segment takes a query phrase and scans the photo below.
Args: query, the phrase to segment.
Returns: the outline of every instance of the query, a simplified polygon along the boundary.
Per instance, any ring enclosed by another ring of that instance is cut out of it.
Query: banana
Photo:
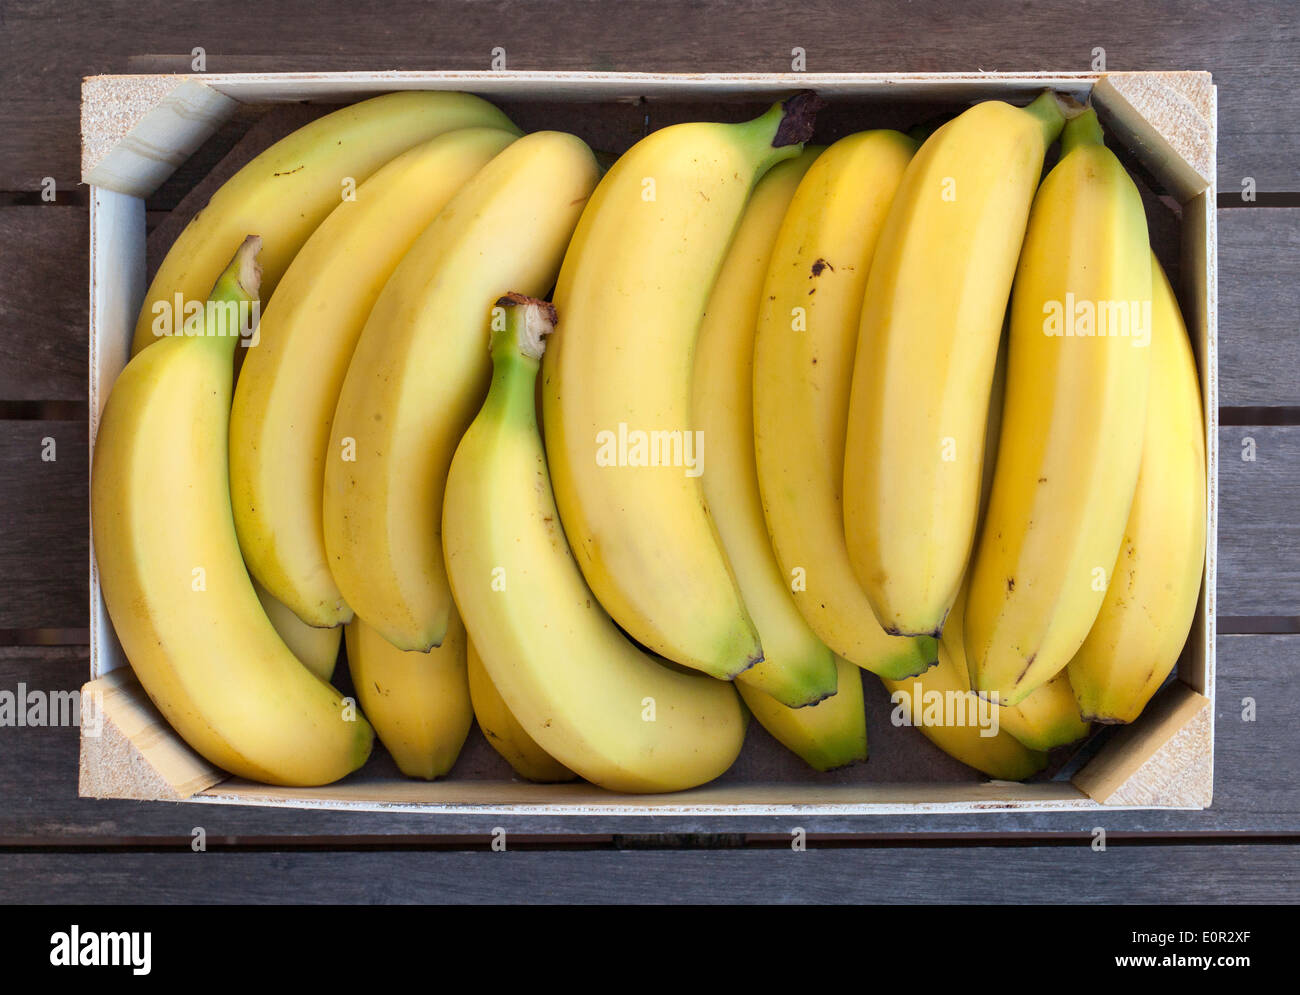
[[[516,774],[527,780],[539,783],[555,783],[571,781],[577,778],[575,774],[544,751],[514,717],[491,681],[471,640],[467,647],[467,657],[470,693],[475,717],[487,741],[498,754],[509,763]]]
[[[696,428],[708,442],[709,460],[701,477],[705,499],[750,615],[757,628],[765,658],[735,679],[791,708],[812,704],[836,692],[837,681],[834,657],[803,619],[772,553],[759,494],[753,442],[753,339],[759,298],[774,239],[800,180],[821,149],[809,149],[794,159],[777,164],[757,184],[715,284],[700,328],[694,367],[692,411]]]
[[[1048,758],[1045,752],[1022,744],[1002,722],[1010,710],[979,699],[972,691],[963,647],[961,607],[958,598],[946,623],[938,645],[938,664],[922,675],[898,681],[881,678],[895,705],[892,720],[896,725],[914,725],[939,748],[963,763],[995,778],[1006,780],[1022,780],[1045,768]]]
[[[516,136],[501,129],[469,128],[443,134],[406,152],[378,170],[325,219],[294,258],[261,319],[257,346],[249,348],[237,383],[231,417],[231,486],[237,532],[250,571],[277,598],[311,626],[337,626],[353,617],[327,564],[322,519],[323,479],[335,407],[357,339],[380,292],[406,252],[457,191]]]
[[[999,726],[1031,750],[1044,751],[1084,738],[1090,729],[1089,724],[1083,720],[1065,675],[1059,675],[1024,698],[1019,705],[999,708]],[[986,423],[975,543],[979,541],[994,477],[1004,402],[1009,336],[1005,327],[999,343]],[[970,674],[962,636],[967,587],[963,585],[949,613],[941,640],[954,663],[967,677],[966,687],[970,687]]]
[[[303,665],[325,681],[331,680],[337,661],[343,630],[339,627],[329,628],[314,627],[305,623],[285,605],[276,599],[253,578],[253,585],[262,606],[277,633]]]
[[[1172,287],[1153,255],[1152,260],[1152,343],[1150,392],[1141,467],[1122,545],[1099,613],[1081,648],[1067,666],[1069,678],[1083,713],[1101,722],[1131,722],[1138,716],[1176,663],[1194,619],[1204,562],[1206,529],[1206,486],[1204,433],[1195,361]]]
[[[466,632],[457,615],[452,612],[443,644],[427,653],[398,650],[358,617],[344,627],[349,669],[360,705],[401,772],[410,777],[433,780],[448,773],[456,762],[474,720],[466,660]]]
[[[964,669],[952,661],[944,643],[939,643],[937,664],[922,675],[897,681],[881,678],[895,704],[893,720],[897,725],[914,725],[940,749],[964,764],[1000,780],[1021,781],[1044,769],[1048,759],[1046,753],[1029,749],[1000,726],[993,736],[984,735],[992,730],[990,710],[998,707],[970,693]]]
[[[447,568],[455,598],[487,673],[511,712],[543,751],[587,780],[616,792],[679,791],[712,780],[729,767],[741,749],[747,720],[733,686],[704,676],[671,671],[634,645],[609,618],[585,582],[560,524],[536,418],[535,387],[545,337],[554,325],[554,310],[547,304],[514,296],[500,301],[505,317],[491,332],[492,384],[484,405],[459,444],[448,475],[443,514],[443,537]]]
[[[101,587],[116,632],[140,682],[174,730],[210,762],[238,776],[276,785],[322,785],[336,780],[363,765],[371,750],[373,730],[328,683],[308,671],[279,637],[259,601],[239,552],[229,497],[227,437],[235,349],[241,330],[222,327],[216,314],[228,305],[235,312],[256,300],[258,238],[247,239],[213,289],[205,323],[142,352],[120,374],[105,407],[96,442],[91,480],[92,526]]]
[[[380,96],[342,108],[295,131],[254,158],[226,182],[178,236],[151,283],[137,321],[132,348],[133,355],[157,340],[155,322],[174,307],[178,294],[182,302],[202,301],[247,233],[254,232],[264,238],[262,298],[268,300],[300,247],[349,190],[397,155],[444,132],[466,127],[487,126],[520,133],[507,117],[486,101],[464,93],[408,91]]]
[[[863,668],[896,678],[921,672],[934,662],[934,642],[892,638],[879,627],[849,562],[842,521],[841,494],[845,426],[862,295],[880,227],[916,144],[894,131],[871,131],[848,136],[829,147],[807,171],[792,201],[775,242],[760,296],[753,356],[753,420],[757,475],[765,518],[782,582],[813,632],[837,654]]]
[[[603,606],[628,633],[658,654],[721,679],[730,679],[762,659],[762,648],[706,506],[699,476],[706,464],[690,413],[696,337],[711,289],[754,184],[774,163],[797,156],[810,133],[817,98],[805,93],[744,124],[685,123],[658,130],[624,154],[602,180],[581,220],[563,264],[554,299],[563,321],[544,359],[543,406],[546,447],[561,515],[582,572]]]
[[[938,635],[962,582],[975,531],[985,422],[1000,332],[1031,203],[1047,149],[1061,129],[1064,118],[1054,95],[1045,93],[1023,110],[999,101],[981,102],[933,132],[909,164],[883,227],[865,291],[845,436],[843,521],[850,561],[879,622],[890,633]]]
[[[447,469],[459,439],[483,400],[491,370],[481,334],[493,301],[511,286],[536,296],[550,289],[573,229],[598,177],[595,158],[580,138],[557,132],[537,132],[512,143],[467,183],[416,241],[381,292],[358,340],[335,410],[324,474],[323,525],[329,567],[346,602],[381,635],[400,649],[424,651],[440,643],[453,608],[440,549],[441,501]]]
[[[815,769],[823,772],[868,760],[868,747],[861,670],[847,661],[836,657],[837,690],[833,697],[807,707],[789,708],[767,694],[741,681],[736,682],[737,690],[758,721],[769,734]]]
[[[1026,696],[1018,705],[1001,708],[999,716],[1000,726],[1031,750],[1045,751],[1083,739],[1090,730],[1090,724],[1081,713],[1067,674],[1062,672]]]
[[[998,707],[999,727],[1032,751],[1045,751],[1083,739],[1089,732],[1090,724],[1083,719],[1068,680],[1063,673],[1034,690],[1017,705]],[[941,641],[948,657],[964,676],[965,689],[971,689],[971,673],[964,646],[964,612],[967,590],[963,585],[949,614]],[[996,448],[996,437],[986,449]],[[990,411],[990,419],[1001,416]]]
[[[1095,113],[1089,110],[1070,120],[1063,134],[1061,159],[1043,183],[1033,205],[1013,294],[1005,410],[994,480],[979,545],[971,567],[965,617],[965,644],[975,691],[1012,706],[1063,669],[1082,644],[1099,611],[1118,554],[1138,476],[1146,417],[1150,367],[1151,269],[1146,219],[1138,191],[1115,156],[1105,148]]]

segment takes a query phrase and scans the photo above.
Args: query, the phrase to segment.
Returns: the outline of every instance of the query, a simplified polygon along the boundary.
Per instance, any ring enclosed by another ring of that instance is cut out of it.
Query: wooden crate
[[[906,729],[922,759],[907,766],[910,780],[881,779],[879,759],[829,778],[779,763],[773,741],[760,742],[758,762],[743,760],[718,782],[685,792],[646,796],[618,795],[587,784],[539,785],[519,782],[483,751],[442,780],[429,783],[402,778],[380,759],[337,785],[306,789],[273,788],[230,777],[195,754],[172,732],[133,677],[106,612],[91,553],[91,676],[82,700],[100,702],[100,721],[82,726],[79,791],[83,796],[272,806],[429,812],[641,815],[810,815],[1208,807],[1212,793],[1218,418],[1216,323],[1216,91],[1208,72],[909,74],[691,74],[488,72],[347,73],[88,77],[82,85],[83,181],[90,185],[90,444],[112,383],[127,361],[134,322],[146,290],[146,199],[227,122],[250,106],[306,101],[334,105],[400,89],[463,89],[503,104],[522,122],[549,122],[582,133],[634,115],[672,120],[716,115],[720,104],[764,104],[797,89],[814,89],[829,101],[826,139],[862,127],[907,124],[936,107],[956,108],[981,99],[1008,99],[1022,104],[1046,86],[1093,103],[1152,204],[1166,204],[1174,223],[1153,239],[1163,259],[1176,261],[1181,302],[1199,364],[1207,455],[1207,555],[1200,603],[1177,673],[1135,724],[1094,738],[1054,778],[1022,784],[987,780],[925,748],[918,732]]]

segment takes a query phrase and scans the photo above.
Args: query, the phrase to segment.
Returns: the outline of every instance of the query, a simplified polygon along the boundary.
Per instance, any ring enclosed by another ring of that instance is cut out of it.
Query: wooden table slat
[[[1221,616],[1300,616],[1300,476],[1300,426],[1221,426],[1219,433],[1220,454],[1217,610]]]
[[[1300,406],[1300,209],[1242,208],[1218,211],[1219,253],[1219,401],[1221,406]]]
[[[55,628],[87,628],[89,616],[89,459],[86,422],[79,421],[7,421],[0,423],[0,518],[0,629]]]
[[[506,851],[298,853],[28,854],[0,855],[0,902],[206,904],[233,903],[602,903],[612,900],[641,904],[784,903],[1125,904],[1293,903],[1299,898],[1297,848],[1288,845],[1120,846],[1094,852],[1086,840],[1073,847],[925,849],[788,849],[547,852],[510,851]]]
[[[88,301],[88,211],[83,207],[48,205],[0,208],[0,323],[5,342],[0,363],[0,401],[55,400],[85,401],[87,391]]]
[[[360,6],[342,6],[325,14],[305,0],[267,0],[235,17],[156,0],[68,0],[54,17],[40,2],[7,2],[0,42],[0,82],[8,98],[0,109],[0,189],[35,190],[47,175],[68,186],[79,181],[78,117],[80,77],[100,73],[189,71],[193,46],[205,48],[207,72],[385,69],[489,69],[494,48],[504,48],[509,69],[700,72],[789,72],[793,47],[804,48],[808,71],[1091,71],[1099,48],[1110,70],[1211,70],[1220,88],[1219,189],[1233,192],[1250,176],[1261,191],[1300,191],[1300,142],[1287,102],[1276,95],[1300,90],[1296,53],[1300,24],[1290,0],[1255,3],[1246,15],[1229,3],[1188,5],[1175,0],[1107,4],[1092,15],[1076,0],[1039,0],[1029,19],[1020,5],[981,0],[955,6],[946,0],[878,0],[867,13],[851,15],[832,0],[806,2],[796,23],[780,0],[741,0],[722,10],[684,0],[637,0],[599,7],[544,0],[483,0],[473,4],[393,0],[379,19]],[[563,23],[564,45],[538,25]],[[316,31],[286,30],[306,22],[321,25]],[[132,58],[145,53],[170,53],[172,58]]]

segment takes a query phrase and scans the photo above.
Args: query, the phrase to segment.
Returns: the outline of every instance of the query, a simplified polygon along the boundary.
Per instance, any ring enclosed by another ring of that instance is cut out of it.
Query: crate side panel
[[[145,203],[138,197],[92,186],[90,200],[89,403],[89,447],[93,456],[99,421],[113,384],[129,359],[130,342],[136,318],[145,294]],[[125,665],[125,658],[106,611],[99,583],[92,533],[90,548],[90,601],[91,679],[97,678]]]

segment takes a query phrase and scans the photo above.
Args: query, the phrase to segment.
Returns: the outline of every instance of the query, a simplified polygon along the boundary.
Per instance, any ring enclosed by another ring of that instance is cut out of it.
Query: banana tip
[[[523,320],[516,333],[518,347],[521,353],[533,359],[540,360],[545,349],[545,338],[554,331],[557,321],[557,311],[552,303],[518,293],[512,292],[504,295],[496,301],[496,306],[503,308],[523,308]]]
[[[826,101],[813,91],[809,90],[800,92],[781,103],[784,114],[771,145],[776,148],[805,143],[812,138],[817,112],[827,106]]]
[[[263,243],[261,235],[248,235],[238,249],[236,254],[239,266],[237,279],[240,286],[250,297],[256,298],[259,293],[262,276],[262,269],[258,259]]]

